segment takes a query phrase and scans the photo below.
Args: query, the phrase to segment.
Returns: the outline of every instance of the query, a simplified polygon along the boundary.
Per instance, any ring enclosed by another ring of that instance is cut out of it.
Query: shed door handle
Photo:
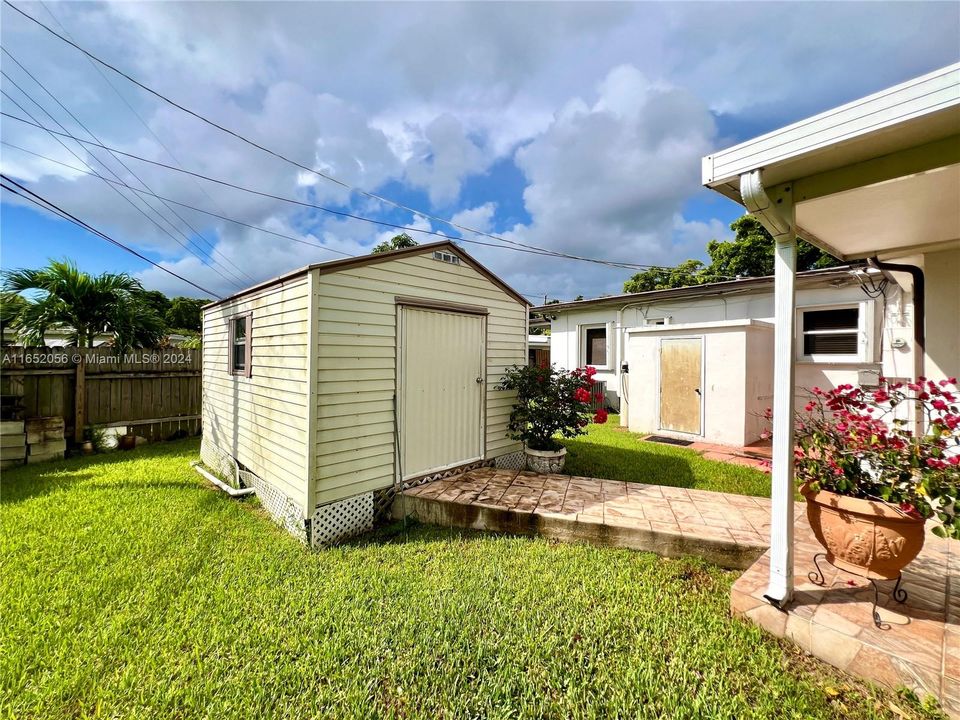
[[[476,383],[478,384],[482,384],[483,380],[482,377],[478,376],[476,379]]]
[[[695,388],[694,390],[698,395],[702,395],[700,388]]]

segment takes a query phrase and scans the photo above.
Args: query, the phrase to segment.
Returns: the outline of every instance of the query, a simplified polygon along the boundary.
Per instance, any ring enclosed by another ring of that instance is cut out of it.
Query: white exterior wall
[[[203,341],[202,423],[204,439],[236,459],[291,500],[305,513],[307,508],[308,404],[309,389],[307,369],[308,279],[304,275],[204,310]],[[233,316],[251,311],[251,378],[229,373],[228,323]]]
[[[923,261],[925,278],[926,310],[926,333],[925,374],[934,379],[960,376],[960,248],[946,251],[924,254]]]
[[[649,326],[655,318],[667,318],[670,325],[742,320],[758,320],[773,323],[773,288],[767,291],[757,291],[696,298],[648,301],[632,306],[587,306],[583,308],[557,311],[558,318],[551,321],[551,360],[561,367],[571,369],[582,363],[580,347],[580,326],[608,323],[608,357],[614,358],[609,371],[599,371],[596,377],[607,382],[608,392],[620,392],[620,365],[627,356],[625,328]],[[815,386],[832,387],[845,383],[856,384],[862,380],[860,371],[872,371],[874,379],[879,372],[889,377],[909,377],[913,375],[913,345],[912,312],[909,293],[903,293],[898,285],[890,282],[886,291],[886,310],[883,302],[870,299],[852,278],[844,287],[802,287],[797,290],[797,308],[859,303],[868,317],[872,317],[872,331],[868,333],[870,346],[866,360],[858,362],[816,362],[797,360],[796,383],[799,397],[806,397],[807,390]],[[635,412],[624,404],[621,396],[622,423],[642,431],[656,431],[656,423],[645,427],[639,413],[635,424],[631,419]],[[650,376],[651,368],[635,366],[631,360],[630,387]],[[620,339],[618,343],[616,324],[618,310],[621,316]],[[904,340],[905,346],[898,349],[891,347],[895,339]],[[638,362],[648,363],[649,354],[640,354]],[[766,356],[772,369],[772,353]],[[941,354],[949,357],[949,349]]]
[[[433,260],[429,251],[421,255],[409,254],[377,263],[328,271],[316,268],[315,331],[317,341],[315,410],[316,414],[315,440],[316,452],[311,470],[311,507],[392,485],[395,479],[394,396],[396,380],[396,296],[402,296],[487,307],[486,341],[485,460],[521,450],[523,446],[505,436],[515,394],[494,389],[508,366],[527,363],[527,308],[463,260],[459,266]]]

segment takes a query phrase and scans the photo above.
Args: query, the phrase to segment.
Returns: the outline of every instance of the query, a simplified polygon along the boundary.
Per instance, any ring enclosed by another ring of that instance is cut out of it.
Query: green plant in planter
[[[497,386],[497,390],[516,390],[517,401],[510,415],[508,436],[516,440],[521,440],[528,449],[544,451],[559,451],[563,446],[554,438],[557,434],[569,438],[583,434],[588,418],[592,396],[593,377],[597,371],[591,367],[579,368],[572,371],[565,371],[552,366],[513,366],[507,370],[503,379]],[[594,423],[605,423],[607,418],[607,412],[601,409],[593,417]],[[598,392],[597,399],[602,400]]]
[[[933,532],[942,537],[960,538],[960,437],[960,402],[955,377],[937,382],[921,377],[910,383],[891,382],[881,376],[878,387],[869,389],[845,384],[831,390],[813,389],[813,396],[798,419],[795,456],[796,481],[817,491],[824,490],[849,497],[884,501],[915,517],[938,520]],[[895,410],[912,404],[923,419],[924,435],[916,436],[905,419],[895,417]]]

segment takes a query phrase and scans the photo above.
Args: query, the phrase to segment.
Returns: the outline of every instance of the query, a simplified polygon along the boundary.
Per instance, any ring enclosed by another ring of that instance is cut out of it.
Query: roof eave
[[[280,285],[314,270],[319,270],[321,274],[338,271],[351,267],[368,265],[388,261],[400,256],[415,255],[445,247],[450,248],[460,255],[479,272],[526,307],[531,306],[530,302],[452,240],[444,240],[380,253],[352,257],[320,263],[311,264],[254,285],[229,296],[217,300],[202,307],[204,311],[266,289],[270,287]]]

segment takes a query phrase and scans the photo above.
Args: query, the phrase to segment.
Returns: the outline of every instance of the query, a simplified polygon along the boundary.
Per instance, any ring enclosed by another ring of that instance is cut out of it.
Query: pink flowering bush
[[[911,383],[892,382],[881,376],[878,387],[868,389],[845,384],[831,390],[813,388],[812,397],[798,418],[795,455],[795,470],[798,483],[807,483],[813,490],[825,490],[849,497],[881,500],[899,507],[902,512],[920,518],[935,518],[940,524],[932,530],[942,537],[960,538],[960,510],[957,506],[960,469],[960,416],[956,378],[934,382],[921,376]],[[924,434],[916,437],[909,421],[895,417],[895,409],[912,405],[923,417]]]
[[[517,401],[511,413],[509,424],[509,437],[522,441],[530,449],[548,451],[563,448],[554,436],[573,437],[583,434],[587,424],[592,401],[603,402],[603,393],[592,391],[596,369],[590,366],[567,372],[552,366],[514,366],[508,369],[497,390],[517,390]],[[607,419],[607,412],[601,408],[593,416],[594,423],[604,423]]]

